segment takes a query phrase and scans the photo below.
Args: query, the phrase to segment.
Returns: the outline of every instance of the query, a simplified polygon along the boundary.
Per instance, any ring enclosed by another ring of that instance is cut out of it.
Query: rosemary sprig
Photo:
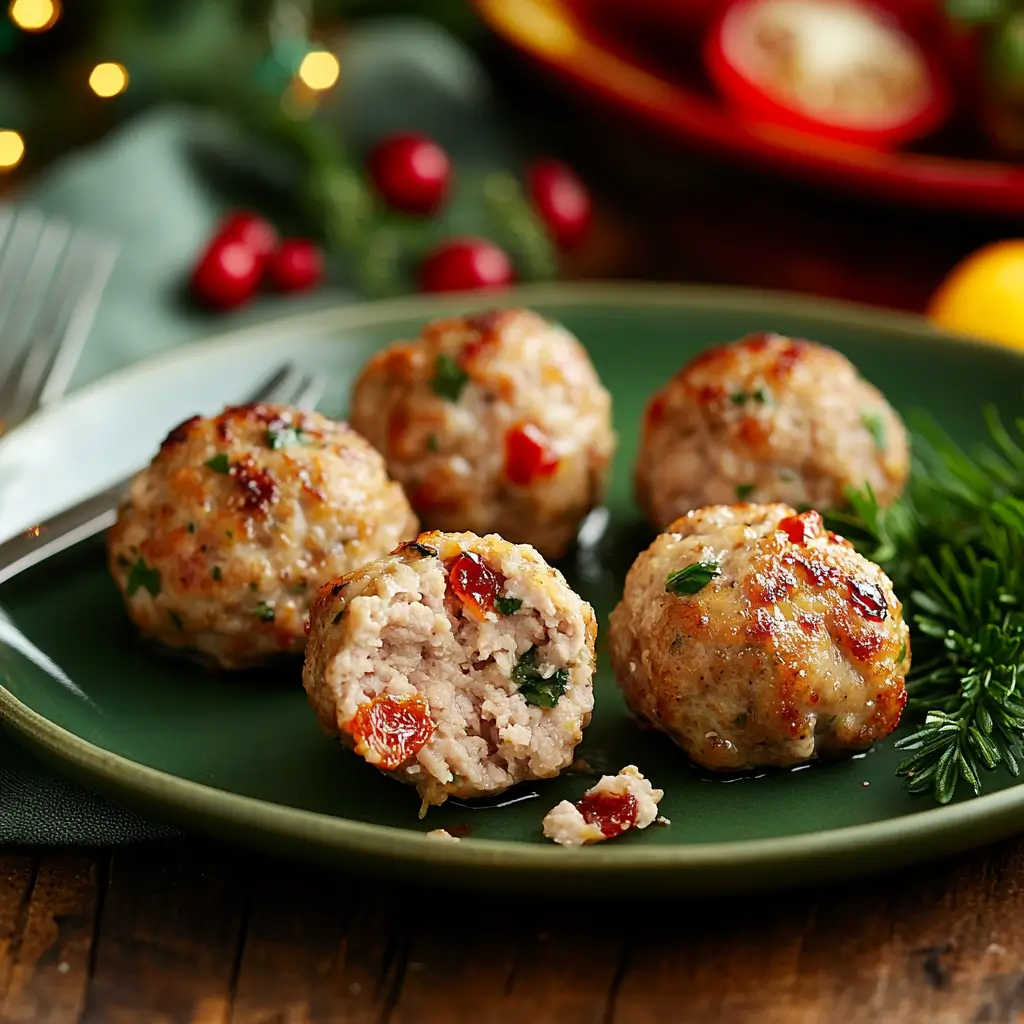
[[[914,632],[913,666],[908,680],[909,710],[923,716],[917,731],[896,742],[908,755],[895,770],[912,792],[932,792],[938,803],[950,802],[962,781],[977,795],[981,792],[983,773],[1002,766],[1016,777],[1024,761],[1024,448],[1006,429],[994,409],[985,410],[990,443],[967,454],[934,421],[917,419],[914,441],[915,464],[906,496],[887,508],[881,508],[870,488],[849,491],[852,513],[836,516],[837,524],[865,555],[878,562],[892,578],[898,595],[904,599]],[[1024,421],[1017,422],[1016,433],[1024,436]]]

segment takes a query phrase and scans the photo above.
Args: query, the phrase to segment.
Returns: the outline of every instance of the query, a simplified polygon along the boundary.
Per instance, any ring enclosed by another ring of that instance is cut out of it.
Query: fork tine
[[[326,376],[321,373],[313,373],[305,376],[299,387],[289,403],[305,411],[312,411],[316,406],[324,391],[326,384]]]
[[[242,404],[251,404],[262,401],[279,401],[282,395],[291,395],[302,378],[295,364],[289,361],[282,364],[270,375],[259,382],[252,391],[242,398]]]
[[[72,232],[58,224],[55,229],[68,233],[68,244],[62,250],[63,259],[51,281],[52,270],[39,259],[39,281],[25,279],[40,294],[38,302],[29,303],[31,316],[39,309],[23,351],[0,390],[0,414],[8,428],[32,413],[41,405],[58,397],[65,389],[76,364],[116,256],[116,247],[98,241],[87,232],[79,230]],[[55,297],[49,302],[45,301],[46,293]]]

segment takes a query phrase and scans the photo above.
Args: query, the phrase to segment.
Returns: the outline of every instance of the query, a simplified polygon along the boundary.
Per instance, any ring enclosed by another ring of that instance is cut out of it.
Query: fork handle
[[[118,508],[131,478],[119,482],[29,530],[19,534],[0,545],[0,584],[27,569],[83,540],[96,535],[113,525],[116,520]]]

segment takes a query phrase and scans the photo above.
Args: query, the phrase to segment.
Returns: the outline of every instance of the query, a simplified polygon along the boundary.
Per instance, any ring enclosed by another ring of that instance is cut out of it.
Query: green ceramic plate
[[[597,711],[580,752],[593,764],[613,771],[632,761],[667,792],[661,808],[672,822],[595,848],[568,850],[549,845],[540,835],[541,817],[557,800],[579,796],[590,780],[573,775],[509,793],[507,806],[476,809],[451,803],[418,821],[416,794],[377,773],[321,735],[294,671],[279,677],[215,677],[145,651],[128,627],[96,541],[0,587],[0,711],[26,743],[73,775],[148,811],[210,832],[308,857],[428,877],[453,884],[597,891],[704,891],[798,884],[889,867],[985,843],[1024,828],[1024,790],[1001,773],[985,778],[986,796],[941,808],[906,794],[892,773],[899,756],[889,740],[851,761],[733,778],[710,778],[661,736],[639,731],[628,716],[603,659],[596,685]],[[700,348],[761,328],[802,335],[842,349],[900,410],[930,409],[961,442],[982,438],[981,406],[991,401],[1010,417],[1019,413],[1024,386],[1024,360],[1004,349],[952,340],[912,318],[793,298],[717,290],[596,285],[524,289],[513,298],[565,323],[583,339],[613,396],[621,444],[610,499],[608,528],[595,547],[569,557],[561,567],[606,623],[628,565],[648,538],[631,498],[630,479],[641,412],[646,396]],[[332,385],[320,408],[343,415],[348,381],[372,350],[396,338],[414,336],[425,319],[485,304],[464,297],[442,302],[417,299],[312,314],[193,346],[110,377],[14,433],[0,447],[0,534],[20,528],[148,457],[166,428],[189,413],[216,409],[284,356],[330,371]],[[467,834],[458,845],[425,838],[425,831],[441,827]]]

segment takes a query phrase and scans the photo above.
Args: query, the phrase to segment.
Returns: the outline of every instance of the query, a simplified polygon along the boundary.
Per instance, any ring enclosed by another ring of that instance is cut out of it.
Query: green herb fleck
[[[275,618],[275,610],[267,601],[261,601],[256,607],[255,615],[263,622],[274,622]]]
[[[747,724],[748,716],[746,712],[742,712],[735,717],[732,723],[737,726],[742,727]]]
[[[256,592],[259,588],[258,583],[254,582],[250,582],[248,586],[250,590]]]
[[[495,598],[495,606],[499,613],[506,616],[512,615],[519,611],[523,603],[521,599],[501,596]]]
[[[861,416],[861,421],[864,427],[870,432],[877,450],[884,451],[886,444],[886,434],[885,425],[880,414],[876,412],[862,411]]]
[[[511,674],[511,680],[528,704],[545,708],[554,708],[565,692],[569,679],[569,672],[567,668],[558,669],[549,678],[544,678],[536,665],[537,647],[530,647],[518,661]]]
[[[228,474],[231,469],[229,459],[226,453],[219,453],[205,462],[204,465],[216,472],[220,474]]]
[[[222,569],[218,566],[214,566],[211,571],[212,580],[219,581],[222,579]]]
[[[233,536],[233,532],[230,530],[226,530],[226,537],[230,540]]]
[[[122,567],[126,568],[130,566],[131,564],[130,560],[122,554],[117,557],[117,564]]]
[[[458,364],[452,356],[442,353],[437,357],[432,385],[434,393],[452,402],[457,402],[470,377]]]
[[[413,541],[415,542],[410,542],[408,546],[418,553],[422,557],[438,557],[438,550],[432,547]]]
[[[171,621],[176,628],[180,631],[184,629],[183,621],[178,613],[172,610],[170,610],[168,614]]]
[[[188,522],[187,529],[190,534],[194,534],[196,531],[196,524],[193,522]]]
[[[907,652],[907,644],[905,640],[904,640],[901,646],[899,654],[896,662],[902,662],[906,658]]]
[[[744,501],[751,493],[754,489],[756,485],[747,483],[749,484],[738,484],[735,489],[736,496],[739,501]]]
[[[434,432],[427,435],[426,444],[427,451],[436,452],[439,450],[439,444],[437,436]]]
[[[268,429],[265,435],[265,440],[268,447],[276,451],[292,445],[308,446],[311,442],[309,436],[300,429],[293,426],[279,426],[281,427]]]
[[[347,608],[342,608],[336,615],[333,619],[333,624],[336,625],[342,621],[346,614]]]
[[[759,387],[751,394],[754,400],[759,403],[764,404],[768,401],[769,395],[765,388]]]
[[[730,397],[731,402],[735,405],[740,405],[746,402],[748,398],[748,394],[744,391],[738,391],[731,394]]]
[[[127,578],[126,591],[129,597],[133,596],[140,588],[146,589],[154,598],[161,592],[161,578],[159,570],[147,565],[144,558],[140,557],[131,567]]]
[[[669,574],[666,583],[666,592],[681,596],[696,594],[711,582],[715,578],[721,575],[721,569],[718,563],[712,560],[707,560],[693,564]]]

